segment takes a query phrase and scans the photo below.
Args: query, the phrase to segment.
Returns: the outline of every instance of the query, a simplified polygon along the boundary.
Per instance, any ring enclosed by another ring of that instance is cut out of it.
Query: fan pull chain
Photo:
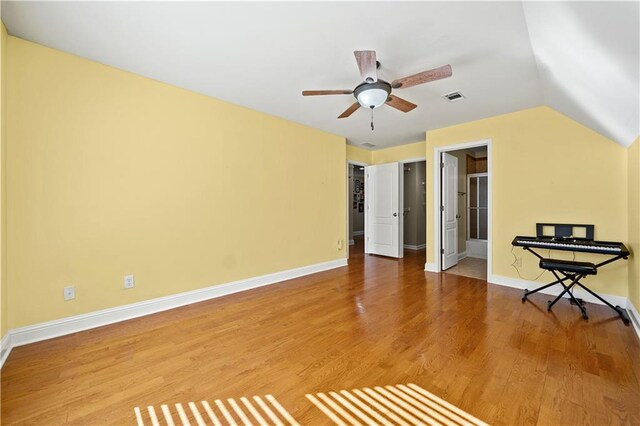
[[[374,131],[373,114],[373,111],[374,107],[373,106],[369,107],[371,108],[371,131]]]

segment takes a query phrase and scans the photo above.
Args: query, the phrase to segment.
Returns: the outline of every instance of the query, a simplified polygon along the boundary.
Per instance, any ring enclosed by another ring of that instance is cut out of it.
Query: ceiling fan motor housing
[[[376,108],[385,104],[391,92],[392,88],[388,82],[381,80],[371,83],[362,83],[355,88],[353,93],[359,104],[366,108]]]

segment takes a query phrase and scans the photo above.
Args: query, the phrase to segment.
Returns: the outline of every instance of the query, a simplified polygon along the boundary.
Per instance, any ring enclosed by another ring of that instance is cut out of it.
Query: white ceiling
[[[624,3],[595,2],[591,3],[576,2],[572,3],[525,3],[524,8],[533,49],[538,65],[542,93],[545,104],[549,105],[598,132],[627,147],[640,135],[640,3],[636,1]]]
[[[12,35],[145,76],[344,136],[354,145],[370,142],[378,148],[424,140],[424,131],[545,104],[552,107],[621,144],[628,145],[640,134],[638,3],[546,3],[524,4],[517,2],[355,2],[322,3],[316,2],[253,3],[101,2],[2,2],[2,19]],[[316,89],[352,89],[361,81],[352,51],[375,49],[381,63],[380,78],[390,80],[450,63],[454,71],[451,78],[393,92],[420,106],[406,114],[386,106],[375,110],[375,131],[369,130],[370,113],[362,108],[347,119],[337,120],[337,116],[356,100],[350,95],[302,98],[300,91]],[[440,96],[459,89],[468,99],[451,104]]]

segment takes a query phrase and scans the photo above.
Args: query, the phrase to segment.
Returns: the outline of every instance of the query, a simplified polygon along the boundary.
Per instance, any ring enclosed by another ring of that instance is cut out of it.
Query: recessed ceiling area
[[[376,149],[424,140],[425,131],[541,105],[550,106],[622,145],[628,145],[639,135],[640,45],[637,2],[623,3],[420,2],[261,3],[97,2],[2,2],[2,18],[10,34],[95,61],[346,137],[350,144],[372,143]],[[370,112],[362,108],[347,119],[337,120],[337,116],[356,101],[352,95],[301,97],[302,90],[352,89],[362,81],[354,57],[353,50],[375,50],[380,63],[379,78],[388,81],[450,63],[453,77],[393,92],[419,107],[406,114],[384,105],[374,111],[375,131],[370,131]],[[442,96],[457,90],[466,96],[463,102],[450,102]]]

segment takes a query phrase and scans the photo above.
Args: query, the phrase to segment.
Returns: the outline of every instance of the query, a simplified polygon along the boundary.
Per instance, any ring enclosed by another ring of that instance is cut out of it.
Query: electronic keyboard
[[[512,245],[528,248],[536,248],[579,252],[616,255],[622,257],[627,257],[630,253],[623,243],[617,242],[597,241],[583,238],[561,237],[539,237],[517,236],[512,240]]]

